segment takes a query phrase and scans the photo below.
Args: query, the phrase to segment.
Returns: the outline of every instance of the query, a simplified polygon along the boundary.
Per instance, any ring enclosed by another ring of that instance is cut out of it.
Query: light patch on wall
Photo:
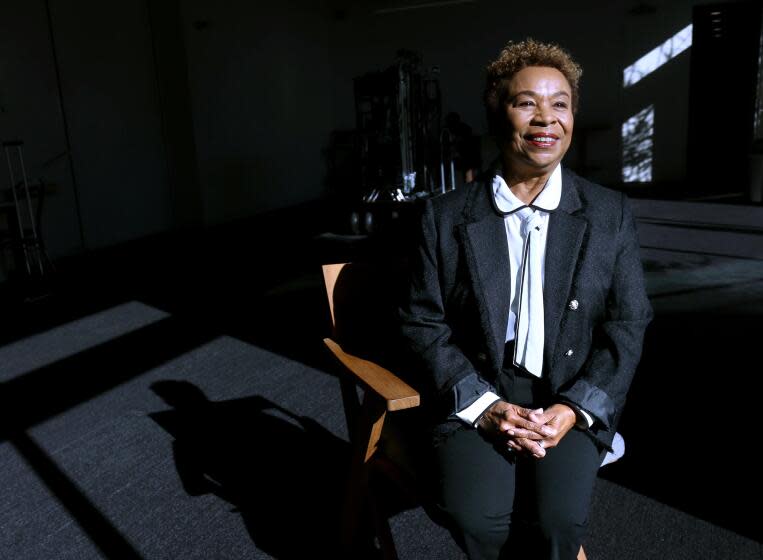
[[[670,38],[639,59],[633,64],[624,69],[623,76],[624,82],[622,87],[628,87],[633,85],[687,49],[692,46],[692,33],[693,25],[689,24]]]
[[[652,182],[653,141],[654,133],[654,106],[650,105],[625,121],[622,126],[623,158],[622,178],[624,182]]]

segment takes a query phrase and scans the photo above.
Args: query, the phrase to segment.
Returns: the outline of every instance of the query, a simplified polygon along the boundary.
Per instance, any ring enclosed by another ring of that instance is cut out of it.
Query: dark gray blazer
[[[545,339],[543,375],[560,401],[572,403],[589,412],[596,420],[589,433],[604,445],[610,447],[642,349],[644,331],[653,314],[645,290],[636,229],[626,196],[592,183],[564,169],[560,206],[550,216],[545,263],[544,298]],[[401,309],[403,337],[433,387],[434,399],[440,412],[440,433],[447,433],[460,425],[447,417],[453,412],[454,386],[470,377],[493,384],[502,366],[510,302],[510,269],[504,220],[491,203],[491,176],[487,175],[481,180],[427,201],[422,218],[419,245],[411,264],[410,288]],[[472,403],[480,392],[475,389]]]

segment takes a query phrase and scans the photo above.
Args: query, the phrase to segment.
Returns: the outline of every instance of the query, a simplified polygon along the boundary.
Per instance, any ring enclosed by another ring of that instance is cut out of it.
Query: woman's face
[[[522,175],[537,175],[551,172],[561,160],[570,146],[574,121],[572,110],[571,87],[561,71],[548,67],[531,66],[518,71],[508,82],[505,108],[507,124],[501,143],[505,163],[509,165],[512,172]]]

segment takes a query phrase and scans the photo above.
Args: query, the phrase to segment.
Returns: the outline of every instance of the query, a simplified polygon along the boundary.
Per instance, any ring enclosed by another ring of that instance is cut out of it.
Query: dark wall
[[[317,198],[324,193],[325,164],[322,153],[335,122],[333,115],[333,63],[330,56],[331,26],[327,11],[311,2],[212,2],[189,0],[182,4],[199,172],[203,195],[205,222],[216,223]]]
[[[105,246],[167,230],[173,223],[151,35],[146,3],[133,0],[106,3],[89,0],[39,2],[7,2],[3,5],[0,94],[3,100],[0,115],[0,139],[23,139],[26,170],[33,183],[40,177],[52,185],[47,189],[41,227],[49,251],[53,257]],[[0,185],[7,188],[7,171],[3,160]]]
[[[106,2],[95,0],[77,0],[73,2],[51,2],[51,16],[61,74],[62,96],[68,123],[86,247],[100,247],[166,230],[172,226],[172,213],[152,45],[152,40],[146,3],[133,0]]]
[[[54,184],[47,196],[44,229],[49,250],[56,255],[73,253],[81,249],[78,215],[69,162],[66,156],[67,144],[61,109],[46,12],[44,2],[3,2],[0,20],[0,141],[20,139],[25,140],[24,153],[27,172],[32,180],[42,176]],[[4,153],[0,160],[0,190],[9,188],[9,180]]]

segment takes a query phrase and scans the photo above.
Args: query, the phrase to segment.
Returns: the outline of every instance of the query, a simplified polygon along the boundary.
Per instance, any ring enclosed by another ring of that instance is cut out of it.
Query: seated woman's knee
[[[574,512],[558,510],[544,512],[539,515],[538,523],[540,532],[546,540],[559,540],[566,541],[582,539],[585,533],[586,525],[586,521]]]
[[[468,512],[459,512],[451,515],[453,522],[466,539],[470,539],[475,542],[484,543],[493,547],[498,551],[507,539],[509,532],[509,523],[504,516],[500,516],[494,517],[479,511],[470,511]]]

